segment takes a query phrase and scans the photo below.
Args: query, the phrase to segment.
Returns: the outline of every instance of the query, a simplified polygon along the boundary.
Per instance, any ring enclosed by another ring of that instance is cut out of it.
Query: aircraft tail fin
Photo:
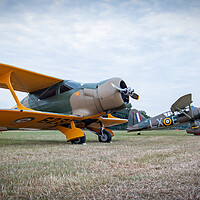
[[[143,113],[141,113],[137,110],[136,109],[132,109],[131,111],[130,109],[128,120],[128,127],[132,126],[141,122],[147,119],[141,114]]]

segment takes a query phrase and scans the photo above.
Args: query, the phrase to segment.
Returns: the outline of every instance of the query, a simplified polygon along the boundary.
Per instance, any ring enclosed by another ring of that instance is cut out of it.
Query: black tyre
[[[112,137],[110,133],[111,132],[109,132],[105,130],[104,129],[102,134],[98,136],[99,142],[102,142],[107,143],[111,142]]]
[[[71,141],[72,144],[82,144],[86,143],[86,136],[82,136],[84,137],[81,137]]]

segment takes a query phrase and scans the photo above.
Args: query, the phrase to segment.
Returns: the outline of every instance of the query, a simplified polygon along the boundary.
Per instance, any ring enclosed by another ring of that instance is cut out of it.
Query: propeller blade
[[[135,93],[133,93],[129,96],[136,100],[139,100],[139,95]]]
[[[127,88],[122,89],[122,88],[119,87],[112,83],[110,84],[119,91],[122,92],[126,92],[127,90]]]
[[[126,95],[127,95],[136,100],[140,99],[139,98],[139,95],[135,93],[134,94],[134,89],[129,88],[131,87],[125,88],[123,89],[119,87],[112,83],[110,84],[120,92],[125,94]]]

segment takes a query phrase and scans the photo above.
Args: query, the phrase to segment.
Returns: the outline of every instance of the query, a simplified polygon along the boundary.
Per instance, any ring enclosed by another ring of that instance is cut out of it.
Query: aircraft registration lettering
[[[162,116],[159,121],[159,119],[156,120],[159,122],[158,127],[160,126],[164,126],[162,122]]]
[[[176,122],[178,120],[174,117],[176,116],[172,116],[172,121],[174,125],[176,124],[180,124]]]
[[[38,123],[47,123],[56,125],[61,124],[63,124],[69,121],[68,119],[57,118],[51,117],[47,117],[49,118],[46,118],[42,120],[37,122]]]
[[[165,121],[163,125],[162,118],[163,117],[155,119],[158,121],[158,125],[155,125],[155,122],[153,122],[153,125],[151,120],[149,120],[150,128],[156,128],[162,126],[164,127]]]
[[[180,124],[176,122],[177,120],[175,116],[171,116],[173,117],[168,117],[163,119],[161,118],[163,117],[159,118],[156,119],[158,123],[158,126],[154,121],[153,124],[151,120],[149,120],[149,128],[155,128],[163,126],[163,127],[173,125]]]
[[[151,120],[149,120],[150,126],[152,128],[154,128],[158,126],[153,126]]]

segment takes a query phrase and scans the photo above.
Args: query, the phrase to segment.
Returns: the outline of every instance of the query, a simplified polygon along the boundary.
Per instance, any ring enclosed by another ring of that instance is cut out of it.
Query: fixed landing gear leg
[[[112,139],[112,137],[110,133],[111,132],[109,132],[104,129],[103,129],[101,133],[101,135],[100,133],[98,137],[99,141],[99,142],[110,143]]]

